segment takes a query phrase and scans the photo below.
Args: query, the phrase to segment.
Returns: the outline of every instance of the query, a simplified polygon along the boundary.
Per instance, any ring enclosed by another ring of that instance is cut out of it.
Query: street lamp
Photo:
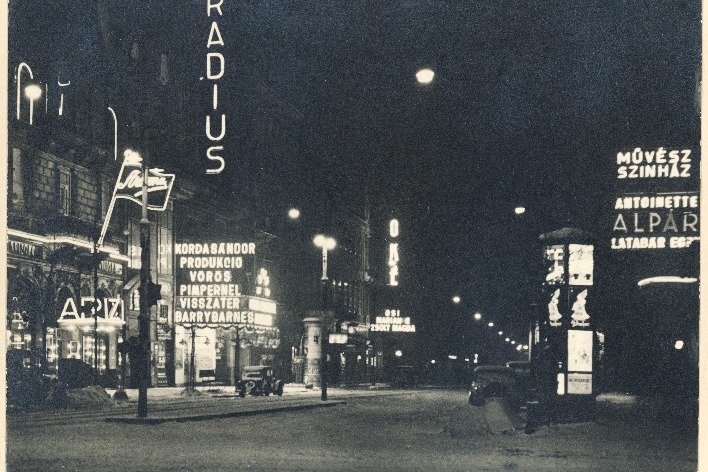
[[[329,237],[319,234],[315,236],[313,241],[316,247],[322,247],[322,292],[323,316],[326,309],[327,301],[326,296],[327,266],[327,253],[336,247],[336,242],[334,238]],[[327,401],[327,356],[328,332],[323,323],[322,344],[322,358],[321,387],[321,401]]]
[[[288,212],[288,216],[289,218],[294,220],[299,218],[300,216],[300,210],[296,208],[290,208]]]
[[[474,314],[474,319],[477,321],[481,320],[482,316],[479,312],[478,312]]]
[[[34,101],[40,97],[42,93],[41,87],[35,84],[29,84],[25,89],[25,95],[30,101],[30,110],[29,121],[30,125],[33,124],[33,105]]]
[[[461,302],[461,298],[458,296],[456,295],[452,297],[452,299],[453,303],[458,304]]]
[[[321,280],[324,281],[328,280],[327,273],[327,254],[329,250],[333,250],[336,246],[336,239],[319,234],[315,236],[313,241],[316,246],[322,248],[322,276]]]

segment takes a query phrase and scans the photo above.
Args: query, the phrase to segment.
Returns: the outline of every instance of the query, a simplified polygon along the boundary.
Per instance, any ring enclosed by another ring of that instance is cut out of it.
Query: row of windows
[[[30,164],[21,150],[16,148],[12,150],[10,176],[10,198],[13,205],[20,205],[29,198],[38,198],[31,194],[31,188],[42,186],[42,169],[24,168]],[[71,169],[58,165],[52,177],[54,183],[50,185],[51,190],[45,199],[52,200],[56,198],[56,210],[60,215],[69,216],[79,208],[76,196],[77,186],[76,178]],[[93,213],[98,208],[102,209],[104,214],[110,198],[110,185],[100,185],[99,190],[101,197],[93,202],[95,207],[87,209],[88,213]]]

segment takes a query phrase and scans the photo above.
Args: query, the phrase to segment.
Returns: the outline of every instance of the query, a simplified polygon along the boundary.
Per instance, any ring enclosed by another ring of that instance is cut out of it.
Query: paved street
[[[319,391],[292,390],[282,397],[251,398],[205,395],[195,398],[180,398],[174,395],[152,396],[151,418],[181,410],[183,418],[204,409],[223,414],[245,411],[254,406],[284,407],[278,411],[193,421],[170,421],[157,424],[130,424],[122,422],[105,422],[106,418],[134,417],[133,404],[90,413],[69,412],[63,420],[48,421],[45,415],[33,414],[10,417],[8,436],[8,471],[172,471],[299,470],[303,471],[410,470],[485,471],[510,470],[555,471],[696,471],[696,434],[691,430],[634,421],[614,421],[604,416],[594,423],[543,426],[534,435],[523,434],[521,418],[507,416],[499,401],[491,401],[481,408],[466,404],[466,391],[433,389],[411,390],[352,390],[330,389],[327,407],[319,399]]]

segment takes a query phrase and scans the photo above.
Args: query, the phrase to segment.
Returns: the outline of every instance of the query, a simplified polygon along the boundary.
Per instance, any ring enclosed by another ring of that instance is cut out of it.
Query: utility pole
[[[98,345],[98,291],[98,265],[100,260],[98,254],[98,235],[94,235],[93,242],[93,253],[92,257],[93,261],[93,287],[94,297],[93,304],[94,326],[94,363],[95,375],[99,377],[99,367],[98,356],[99,352]]]
[[[146,417],[148,413],[147,404],[147,389],[150,383],[150,320],[149,291],[148,287],[150,280],[150,225],[148,217],[148,169],[147,156],[143,156],[142,167],[142,210],[140,224],[141,265],[140,274],[140,313],[138,319],[139,329],[138,348],[139,352],[138,367],[138,417]]]
[[[321,385],[321,401],[328,401],[328,358],[329,344],[328,346],[329,331],[327,319],[327,296],[328,280],[326,276],[326,255],[325,258],[325,268],[323,274],[323,278],[321,282],[322,290],[322,304],[323,308],[322,315],[322,320],[321,343],[322,348]]]

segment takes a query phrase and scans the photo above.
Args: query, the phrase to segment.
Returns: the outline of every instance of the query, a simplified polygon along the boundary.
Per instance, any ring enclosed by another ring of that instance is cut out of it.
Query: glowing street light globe
[[[290,219],[295,219],[299,218],[300,214],[300,213],[299,209],[295,208],[291,208],[288,212],[288,215]]]
[[[40,86],[35,84],[31,84],[24,88],[26,98],[31,100],[35,100],[39,98],[42,94],[42,90]]]
[[[429,84],[433,81],[435,74],[433,70],[429,68],[425,68],[420,70],[416,73],[416,80],[421,84],[425,85]]]
[[[458,304],[461,302],[461,298],[458,296],[453,296],[452,299],[453,303]]]
[[[521,206],[517,206],[514,211],[515,211],[515,214],[520,215],[524,213],[525,213],[526,210],[525,207]]]
[[[313,240],[314,244],[318,247],[325,248],[323,249],[331,250],[336,247],[336,241],[334,238],[323,236],[325,235],[317,234]]]
[[[478,321],[481,320],[482,316],[479,312],[478,312],[474,314],[474,319]]]
[[[25,95],[30,101],[30,106],[29,121],[30,125],[33,124],[33,111],[34,101],[38,99],[41,95],[42,91],[41,87],[35,84],[29,84],[25,89]]]

